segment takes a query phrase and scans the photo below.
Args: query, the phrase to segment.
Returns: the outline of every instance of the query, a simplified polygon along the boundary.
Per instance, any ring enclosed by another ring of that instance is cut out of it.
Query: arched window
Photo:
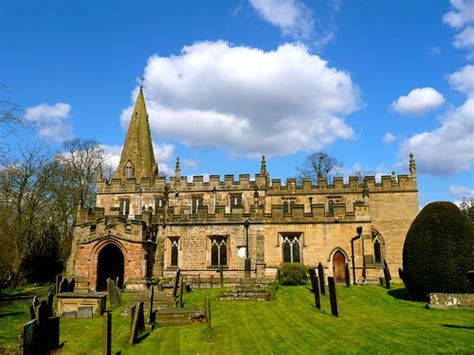
[[[297,263],[301,262],[300,240],[299,236],[285,236],[283,240],[283,262],[288,263]]]
[[[170,238],[171,246],[171,261],[170,265],[173,266],[178,266],[178,262],[179,246],[179,238],[172,238],[171,240]]]
[[[283,212],[284,214],[288,214],[290,212],[289,205],[288,201],[284,201],[283,204]]]
[[[334,202],[331,200],[329,200],[328,203],[328,214],[330,214],[330,215],[334,214]]]
[[[211,239],[211,266],[227,266],[227,238],[222,236],[212,236]]]

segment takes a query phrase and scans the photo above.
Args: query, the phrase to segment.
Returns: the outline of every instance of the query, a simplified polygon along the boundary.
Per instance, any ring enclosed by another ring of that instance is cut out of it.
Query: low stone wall
[[[470,308],[474,309],[474,293],[457,294],[453,293],[429,293],[429,304],[427,304],[427,308],[438,309],[465,308]]]

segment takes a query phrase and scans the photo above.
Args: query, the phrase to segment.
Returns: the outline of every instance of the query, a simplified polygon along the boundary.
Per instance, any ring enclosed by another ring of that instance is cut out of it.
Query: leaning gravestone
[[[345,277],[346,287],[350,287],[350,276],[349,265],[347,262],[345,265]]]
[[[338,317],[338,309],[337,302],[336,289],[334,277],[328,277],[328,285],[330,297],[331,311],[332,315]]]
[[[183,298],[184,290],[184,282],[183,278],[181,278],[180,289],[179,306],[181,308],[185,307],[184,306]]]
[[[58,274],[57,276],[56,274],[55,281],[55,292],[56,294],[60,292],[60,285],[62,278],[62,274]]]
[[[173,297],[177,298],[177,291],[179,283],[180,275],[180,270],[179,268],[176,272],[175,277],[173,291]]]
[[[110,279],[107,279],[107,286],[110,302],[112,308],[115,308],[121,305],[121,296],[119,288],[115,285],[114,281]]]
[[[60,317],[50,317],[47,321],[47,345],[48,349],[55,349],[59,348],[60,344]]]
[[[36,319],[35,307],[34,304],[30,304],[29,309],[30,320]]]
[[[130,345],[134,345],[137,341],[140,334],[145,330],[144,313],[144,302],[139,302],[136,307],[135,310],[133,320],[129,342]]]
[[[384,266],[383,270],[384,274],[385,287],[388,289],[390,289],[390,279],[391,279],[389,271],[388,266]]]
[[[317,276],[316,275],[315,269],[311,269],[309,270],[312,287],[315,299],[315,306],[317,309],[321,309],[320,299],[319,288],[319,281]]]
[[[325,295],[325,282],[324,267],[320,262],[318,265],[318,276],[319,278],[321,295]]]
[[[68,292],[69,286],[69,284],[67,278],[63,278],[63,279],[60,284],[59,289],[59,293]]]
[[[50,290],[47,297],[48,315],[50,318],[53,314],[53,309],[54,293]]]
[[[24,325],[21,332],[20,339],[20,353],[26,355],[35,354],[38,349],[37,342],[37,330],[38,324],[35,318]]]
[[[103,335],[102,340],[102,345],[103,349],[102,353],[105,355],[111,355],[112,343],[112,337],[111,339],[112,331],[112,313],[108,312],[105,312],[104,315]]]

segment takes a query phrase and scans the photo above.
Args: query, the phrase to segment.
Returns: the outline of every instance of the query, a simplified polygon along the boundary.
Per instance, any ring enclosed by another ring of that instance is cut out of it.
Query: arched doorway
[[[343,253],[339,250],[337,250],[333,255],[333,261],[332,259],[333,267],[333,275],[337,283],[338,282],[344,282],[346,281],[345,268],[346,263],[346,259]]]
[[[118,279],[118,287],[122,287],[123,283],[124,275],[124,256],[122,252],[116,245],[112,244],[108,244],[99,252],[98,259],[97,278],[97,282],[96,291],[102,291],[107,290],[107,284],[106,280],[109,278],[115,281]]]

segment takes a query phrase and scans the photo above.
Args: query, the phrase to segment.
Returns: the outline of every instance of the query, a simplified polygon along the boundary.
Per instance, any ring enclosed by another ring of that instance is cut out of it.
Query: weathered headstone
[[[47,297],[48,312],[48,316],[51,317],[53,314],[53,307],[54,297],[54,293],[50,290]]]
[[[132,330],[134,319],[137,307],[137,305],[132,305],[130,308],[130,318],[131,316],[130,323],[130,330]]]
[[[179,283],[180,275],[180,270],[179,268],[176,272],[175,277],[173,291],[173,297],[177,298],[177,291]]]
[[[68,288],[68,292],[74,292],[75,286],[75,279],[73,278],[69,281]]]
[[[134,345],[137,341],[140,334],[145,330],[144,313],[144,302],[138,302],[134,314],[131,332],[129,343],[130,345]]]
[[[60,344],[60,317],[50,317],[47,321],[47,344],[48,350],[51,350],[59,348]]]
[[[326,294],[325,289],[325,282],[324,267],[320,262],[318,265],[318,276],[320,284],[320,289],[321,295],[325,295]]]
[[[317,309],[321,309],[320,298],[319,289],[318,276],[317,278],[315,269],[311,269],[309,270],[310,276],[310,278],[315,299],[315,306]]]
[[[36,343],[37,349],[39,353],[46,351],[47,347],[47,322],[49,317],[48,314],[48,307],[46,301],[42,300],[39,305],[36,309],[36,317],[37,325],[36,336],[37,340]]]
[[[337,299],[335,282],[334,277],[328,277],[328,285],[330,298],[331,310],[332,315],[338,317],[338,312]]]
[[[60,284],[59,289],[59,293],[68,292],[69,284],[67,278],[63,278]]]
[[[32,300],[32,304],[34,307],[36,312],[36,307],[39,306],[40,302],[39,298],[36,296],[34,296]]]
[[[119,292],[120,292],[116,287],[114,281],[110,279],[107,279],[107,288],[111,307],[114,308],[118,307],[120,305],[120,301],[119,296],[120,298]]]
[[[38,348],[37,343],[37,329],[38,325],[36,319],[35,319],[28,322],[23,326],[20,337],[20,341],[21,353],[26,355],[35,354]]]
[[[81,306],[77,308],[77,318],[92,318],[93,316],[93,307],[91,306]]]
[[[224,267],[220,266],[219,274],[220,278],[220,287],[223,288],[224,286],[224,275],[223,268]]]
[[[111,355],[112,343],[112,313],[110,312],[105,312],[103,316],[104,322],[103,326],[102,345],[102,353],[105,355]]]
[[[180,285],[180,289],[179,306],[181,308],[183,308],[184,304],[183,302],[184,286],[184,281],[182,277],[181,280]]]
[[[35,306],[32,304],[30,304],[29,309],[30,320],[36,319]]]
[[[385,287],[388,289],[390,289],[390,275],[388,267],[384,266],[383,270],[384,274],[384,279]]]
[[[346,287],[350,287],[350,278],[349,263],[346,263],[345,266],[345,277]]]
[[[392,280],[389,267],[387,262],[385,258],[383,261],[384,267],[385,268],[387,269],[387,274],[389,282],[390,281]]]
[[[212,329],[211,320],[211,308],[210,301],[208,296],[206,296],[205,299],[205,303],[204,307],[206,320],[208,337],[209,336]]]

